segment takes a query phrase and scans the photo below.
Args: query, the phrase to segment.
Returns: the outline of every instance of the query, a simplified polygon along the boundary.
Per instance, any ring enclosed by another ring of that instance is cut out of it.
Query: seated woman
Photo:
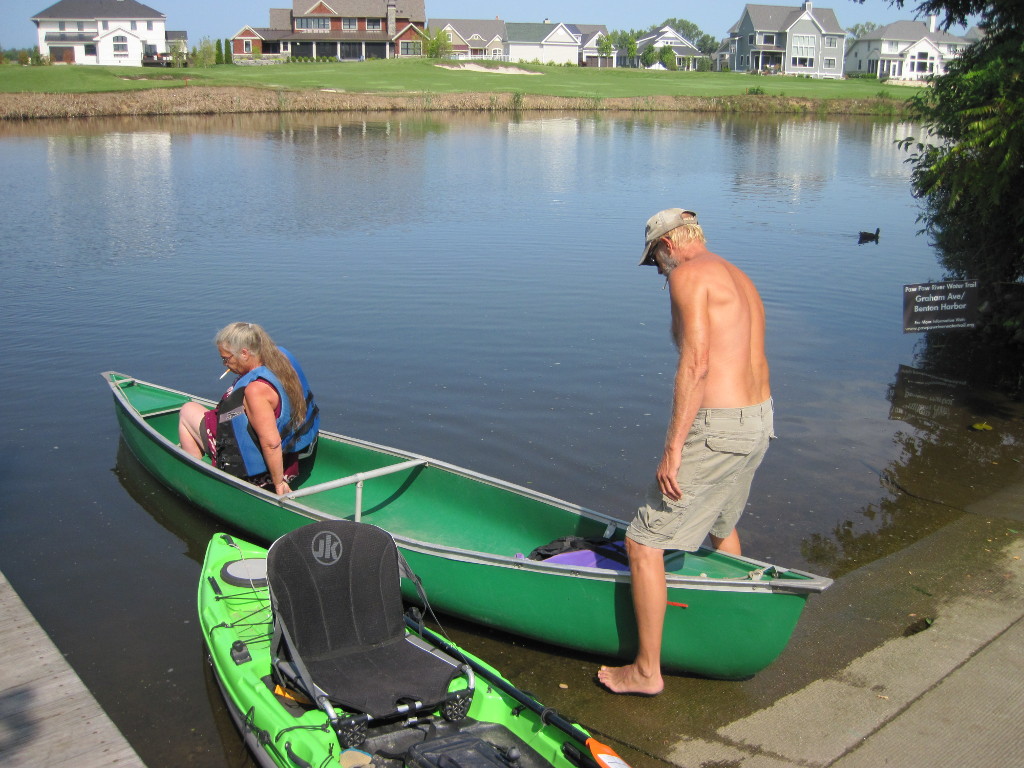
[[[214,339],[224,367],[239,376],[212,411],[195,402],[185,403],[179,414],[179,440],[182,448],[197,459],[208,453],[214,466],[280,495],[290,492],[290,483],[299,475],[299,461],[311,456],[315,449],[319,423],[318,408],[301,367],[286,350],[277,346],[261,326],[248,323],[233,323],[220,330]]]

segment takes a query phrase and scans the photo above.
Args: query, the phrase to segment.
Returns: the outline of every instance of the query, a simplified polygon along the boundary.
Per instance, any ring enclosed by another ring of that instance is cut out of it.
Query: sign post
[[[978,280],[953,280],[944,282],[904,285],[903,321],[904,333],[922,332],[932,330],[974,328],[978,312]]]

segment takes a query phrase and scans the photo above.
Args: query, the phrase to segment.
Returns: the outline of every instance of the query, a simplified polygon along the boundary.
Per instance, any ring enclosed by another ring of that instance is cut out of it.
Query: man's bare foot
[[[635,664],[618,667],[602,666],[598,672],[598,681],[613,693],[653,696],[663,692],[664,684],[660,671],[650,676],[642,674]]]

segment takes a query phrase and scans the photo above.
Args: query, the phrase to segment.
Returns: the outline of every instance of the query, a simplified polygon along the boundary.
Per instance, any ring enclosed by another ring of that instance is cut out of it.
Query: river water
[[[275,115],[93,120],[0,125],[0,250],[4,383],[0,568],[149,765],[239,766],[247,760],[204,666],[194,601],[199,562],[216,524],[157,485],[120,445],[111,399],[98,373],[112,369],[213,398],[223,390],[213,334],[234,319],[259,322],[303,361],[329,430],[426,454],[628,519],[658,462],[676,362],[668,333],[668,296],[654,270],[637,268],[645,218],[664,206],[696,209],[713,248],[749,272],[765,297],[777,433],[740,526],[747,555],[837,578],[899,550],[963,514],[970,500],[1020,481],[1021,407],[985,385],[957,331],[902,334],[902,286],[944,277],[919,226],[904,155],[895,143],[917,127],[881,121],[691,116],[425,116]],[[588,696],[562,705],[586,722]],[[860,245],[856,233],[877,228],[880,242]],[[552,668],[568,661],[551,650]],[[505,646],[516,667],[516,644]]]

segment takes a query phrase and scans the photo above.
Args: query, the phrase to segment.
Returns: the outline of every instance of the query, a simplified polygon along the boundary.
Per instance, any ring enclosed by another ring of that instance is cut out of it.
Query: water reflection
[[[171,136],[164,132],[131,132],[47,137],[47,172],[44,177],[48,225],[64,236],[54,246],[63,258],[80,252],[80,233],[97,231],[98,239],[104,243],[102,250],[87,252],[87,259],[115,260],[147,256],[173,248],[170,232],[177,190],[171,168],[172,156]],[[140,208],[147,212],[145,227],[138,227],[128,224]],[[90,199],[93,219],[87,223],[82,220],[82,199]]]
[[[0,314],[9,369],[0,426],[9,443],[0,524],[4,572],[150,763],[231,764],[206,703],[193,616],[198,562],[216,525],[117,457],[117,477],[108,470],[119,443],[110,398],[95,372],[112,368],[204,396],[219,397],[224,385],[209,339],[226,321],[255,317],[304,360],[328,429],[433,456],[628,519],[659,459],[676,357],[668,336],[668,299],[654,273],[636,268],[644,220],[667,204],[697,208],[713,247],[750,272],[765,299],[779,439],[768,454],[741,525],[745,549],[752,556],[835,576],[908,545],[994,490],[1021,481],[1019,404],[993,393],[998,378],[978,376],[993,361],[950,336],[903,336],[902,285],[940,277],[934,251],[918,229],[907,169],[893,140],[911,128],[872,120],[655,114],[363,115],[321,113],[0,122],[0,226],[7,240],[0,252]],[[501,666],[531,671],[541,655],[562,674],[567,656],[500,647]],[[590,671],[564,695],[602,712],[608,699],[588,685]],[[722,699],[710,685],[675,711],[722,711]],[[109,626],[123,626],[126,649],[111,656]],[[882,229],[878,246],[857,246],[857,231]],[[805,661],[799,657],[773,679],[801,677]],[[146,681],[125,694],[117,679]],[[204,745],[205,761],[189,753],[189,744]],[[68,366],[68,349],[87,362]],[[182,745],[170,758],[161,743]],[[993,431],[969,429],[986,419]]]
[[[965,514],[970,506],[1021,480],[1024,442],[1024,405],[1006,384],[1021,376],[1021,357],[1006,350],[987,350],[969,331],[931,332],[921,341],[915,366],[900,365],[886,395],[891,405],[889,418],[905,425],[891,437],[900,455],[877,473],[885,496],[861,509],[858,515],[838,522],[827,534],[815,533],[806,538],[801,546],[806,559],[835,577],[892,552],[898,551]]]

